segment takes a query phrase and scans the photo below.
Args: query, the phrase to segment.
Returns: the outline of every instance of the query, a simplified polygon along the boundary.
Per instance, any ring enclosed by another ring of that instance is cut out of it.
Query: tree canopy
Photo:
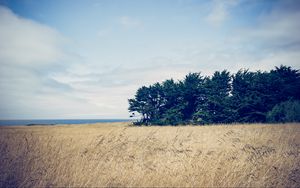
[[[300,97],[300,75],[299,70],[292,69],[291,67],[281,65],[273,70],[266,72],[259,71],[253,72],[246,70],[239,70],[235,75],[227,71],[216,71],[211,77],[203,76],[199,73],[190,73],[182,80],[176,81],[169,79],[161,83],[156,83],[147,87],[143,86],[137,90],[135,97],[129,100],[129,112],[137,113],[141,114],[141,118],[136,124],[154,125],[201,124],[231,123],[236,122],[244,123],[255,122],[276,122],[299,121],[300,113],[299,105]]]

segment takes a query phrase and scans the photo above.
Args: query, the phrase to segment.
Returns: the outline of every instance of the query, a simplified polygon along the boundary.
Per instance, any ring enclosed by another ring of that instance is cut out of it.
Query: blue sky
[[[282,64],[300,69],[300,39],[299,35],[300,27],[300,4],[298,0],[155,0],[139,0],[133,1],[119,0],[0,0],[0,119],[82,118],[127,118],[129,113],[127,99],[133,97],[137,89],[143,85],[147,85],[170,78],[181,79],[189,72],[200,72],[204,75],[211,75],[214,71],[226,69],[233,72],[243,68],[248,68],[252,70],[269,70]]]

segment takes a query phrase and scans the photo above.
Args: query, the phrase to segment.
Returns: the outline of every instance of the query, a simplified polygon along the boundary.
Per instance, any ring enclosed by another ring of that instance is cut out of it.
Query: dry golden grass
[[[113,123],[109,124],[77,125],[62,126],[0,127],[0,187],[25,187],[74,186],[78,187],[105,186],[139,186],[197,187],[201,186],[210,187],[280,186],[300,187],[300,124],[272,125],[259,125],[205,126],[159,127],[130,127],[123,123]]]

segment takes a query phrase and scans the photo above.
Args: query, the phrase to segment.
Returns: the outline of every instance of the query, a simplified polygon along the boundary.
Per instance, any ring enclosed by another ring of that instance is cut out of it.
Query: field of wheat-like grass
[[[42,187],[57,186],[61,187],[70,186],[74,187],[133,186],[151,187],[156,186],[171,187],[214,187],[277,186],[300,187],[300,124],[270,125],[257,124],[247,125],[213,126],[197,126],[161,127],[157,126],[149,127],[131,127],[124,123],[106,123],[89,125],[81,125],[0,127],[0,187]]]

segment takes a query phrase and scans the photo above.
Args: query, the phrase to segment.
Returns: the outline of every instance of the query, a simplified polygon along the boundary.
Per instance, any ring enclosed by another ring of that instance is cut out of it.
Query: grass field
[[[83,187],[98,186],[154,186],[197,187],[201,186],[210,187],[215,187],[274,186],[300,187],[300,124],[262,125],[258,124],[248,125],[214,126],[148,127],[131,127],[124,123],[112,123],[108,124],[81,125],[0,127],[0,187],[30,187],[69,186]]]

